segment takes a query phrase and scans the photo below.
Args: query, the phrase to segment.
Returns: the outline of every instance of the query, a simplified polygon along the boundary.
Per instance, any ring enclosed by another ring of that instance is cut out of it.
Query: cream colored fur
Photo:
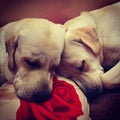
[[[65,44],[65,47],[62,58],[61,63],[57,71],[59,74],[69,78],[73,79],[88,96],[92,96],[92,94],[100,93],[103,89],[103,87],[107,89],[111,89],[120,86],[120,2],[95,10],[89,12],[85,12],[81,13],[81,15],[68,21],[63,25],[67,28]]]
[[[21,20],[10,23],[2,27],[0,33],[0,84],[1,84],[6,81],[14,84],[15,89],[17,96],[26,100],[31,101],[39,101],[39,96],[43,96],[43,101],[48,99],[50,97],[52,89],[52,82],[54,71],[54,69],[58,66],[60,62],[61,56],[64,46],[64,39],[65,31],[62,26],[62,25],[55,24],[49,21],[44,19],[30,18]]]

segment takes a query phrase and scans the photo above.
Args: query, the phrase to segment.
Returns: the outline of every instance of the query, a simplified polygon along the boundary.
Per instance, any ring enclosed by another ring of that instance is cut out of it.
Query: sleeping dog
[[[6,81],[14,84],[15,90],[18,97],[24,99],[28,101],[40,102],[45,101],[51,96],[53,76],[54,69],[59,65],[64,45],[64,39],[65,31],[61,25],[58,25],[44,19],[31,18],[27,19],[28,18],[14,22],[10,23],[4,26],[0,29],[0,84],[4,83]]]
[[[62,25],[57,25],[47,20],[41,19],[24,19],[16,22],[12,22],[1,28],[0,39],[0,60],[1,80],[1,84],[6,81],[14,84],[16,94],[20,99],[16,97],[13,91],[11,91],[12,87],[11,85],[3,85],[0,89],[0,93],[1,99],[0,104],[0,111],[2,115],[1,118],[2,120],[7,119],[15,119],[19,120],[28,119],[43,119],[55,119],[53,120],[65,119],[74,120],[72,119],[83,120],[90,120],[89,113],[90,115],[89,109],[89,105],[86,97],[76,84],[72,81],[65,78],[53,75],[55,68],[59,65],[61,58],[62,52],[64,48],[65,30]],[[7,88],[10,92],[8,97]],[[9,97],[13,97],[8,101]],[[17,116],[15,116],[17,108]],[[19,101],[20,100],[20,107],[19,105]],[[14,95],[15,96],[10,96],[10,95]],[[13,108],[13,104],[15,104]]]
[[[75,81],[88,97],[91,97],[99,93],[103,90],[103,88],[107,89],[111,89],[120,86],[120,2],[99,9],[88,12],[84,12],[79,16],[70,20],[67,21],[64,25],[67,29],[67,31],[65,37],[65,48],[63,52],[61,63],[58,69],[57,68],[57,73],[58,73],[63,76],[71,79]]]

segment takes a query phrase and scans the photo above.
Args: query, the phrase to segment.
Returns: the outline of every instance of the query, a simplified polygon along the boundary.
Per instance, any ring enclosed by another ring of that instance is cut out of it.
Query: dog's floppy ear
[[[16,68],[15,55],[16,50],[18,45],[18,37],[14,36],[12,36],[6,41],[5,45],[6,43],[6,49],[8,53],[8,68],[13,72],[14,72]]]
[[[92,52],[96,55],[100,54],[100,48],[101,50],[100,42],[98,38],[97,34],[94,28],[89,28],[85,27],[87,28],[80,28],[76,30],[74,34],[75,36],[75,37],[74,41],[84,44],[91,49]]]

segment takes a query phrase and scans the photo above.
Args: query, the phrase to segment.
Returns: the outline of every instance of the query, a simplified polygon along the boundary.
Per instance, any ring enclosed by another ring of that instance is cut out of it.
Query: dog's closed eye
[[[76,67],[76,70],[80,72],[85,71],[86,67],[86,61],[84,60],[80,63],[82,64],[78,67]]]
[[[29,59],[30,58],[25,58],[24,61],[28,68],[29,67],[31,69],[38,69],[42,67],[42,65],[39,61],[35,60],[34,61]]]

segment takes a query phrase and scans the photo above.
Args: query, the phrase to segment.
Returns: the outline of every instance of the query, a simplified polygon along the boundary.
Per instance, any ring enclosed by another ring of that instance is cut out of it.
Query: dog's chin
[[[51,87],[47,84],[42,85],[42,88],[35,84],[36,85],[30,85],[29,83],[25,83],[20,80],[21,81],[14,82],[14,86],[17,97],[19,98],[30,102],[34,102],[39,103],[47,101],[49,99],[50,99],[52,91],[52,87]]]
[[[39,103],[44,102],[50,99],[52,91],[53,90],[48,89],[38,90],[40,89],[35,89],[31,88],[33,89],[29,88],[26,88],[23,86],[18,89],[17,90],[15,89],[17,97],[24,100],[31,102],[34,102]]]
[[[13,82],[15,91],[18,98],[31,102],[34,102],[39,103],[47,101],[49,99],[50,99],[52,92],[52,82],[50,83],[46,82],[49,81],[45,79],[44,81],[43,79],[38,81],[37,80],[33,82],[29,81],[27,81],[27,80],[20,77],[21,76],[16,76]]]

